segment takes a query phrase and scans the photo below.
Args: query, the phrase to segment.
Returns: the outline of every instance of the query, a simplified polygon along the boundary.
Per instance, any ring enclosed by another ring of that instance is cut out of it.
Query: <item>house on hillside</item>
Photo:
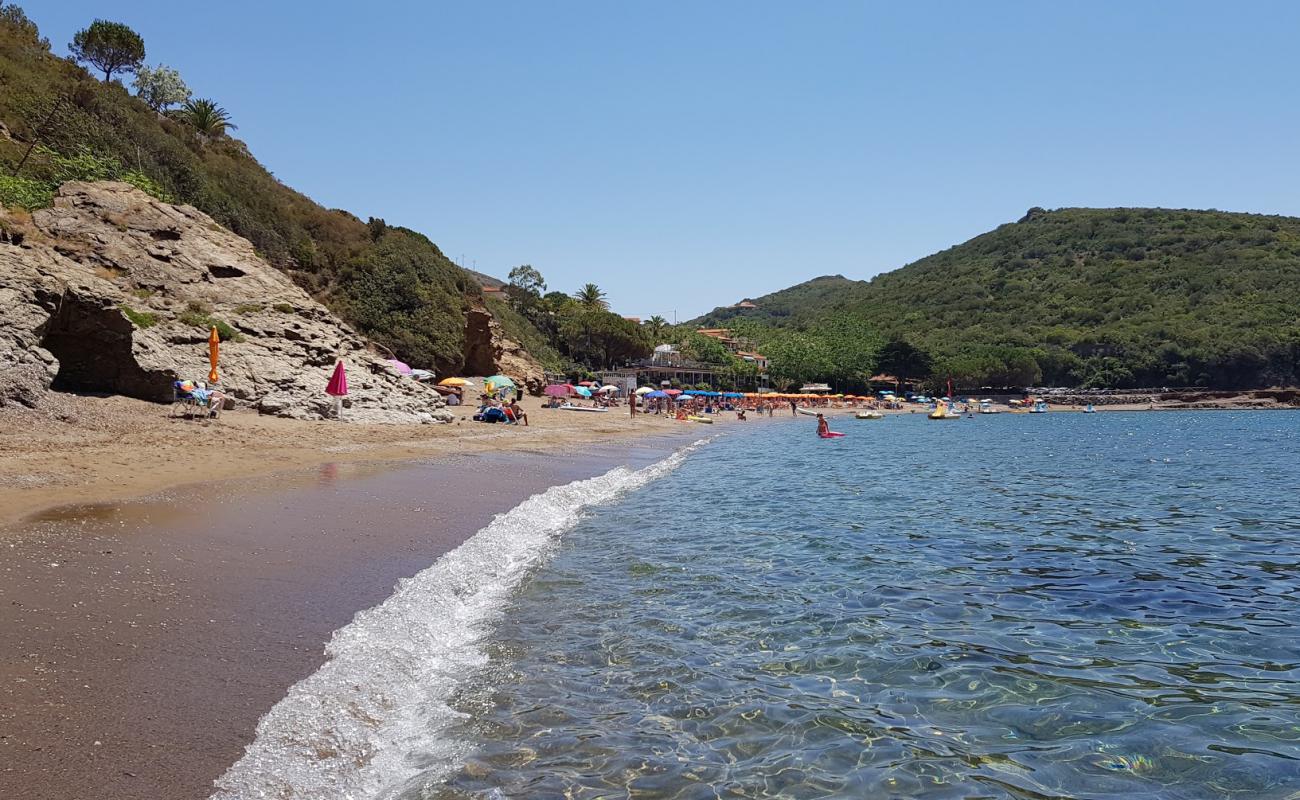
[[[704,336],[715,339],[724,345],[728,351],[745,361],[756,364],[760,370],[766,370],[768,363],[766,357],[756,351],[754,343],[747,339],[734,337],[729,329],[717,329],[699,328],[696,333]]]

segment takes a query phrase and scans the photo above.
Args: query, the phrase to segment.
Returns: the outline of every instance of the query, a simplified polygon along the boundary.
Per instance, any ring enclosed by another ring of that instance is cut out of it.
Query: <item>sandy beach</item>
[[[43,509],[71,504],[103,503],[138,497],[172,486],[258,476],[319,465],[419,459],[448,454],[567,449],[635,437],[680,432],[686,424],[651,416],[629,417],[626,408],[598,414],[543,410],[535,398],[522,402],[532,424],[526,427],[473,423],[470,408],[456,408],[458,422],[444,425],[373,425],[299,421],[236,411],[208,424],[169,415],[168,407],[118,396],[104,398],[54,394],[41,412],[22,408],[0,409],[0,526]]]
[[[4,426],[3,506],[9,518],[27,518],[0,531],[0,545],[7,549],[0,590],[0,679],[4,689],[0,736],[0,797],[202,798],[250,740],[258,718],[321,662],[323,645],[352,615],[387,598],[396,580],[419,571],[530,494],[623,465],[644,466],[699,435],[699,427],[624,415],[559,414],[527,428],[466,424],[411,429],[294,422],[235,414],[216,424],[157,422],[158,408],[116,398],[90,401],[77,422]],[[67,446],[50,439],[62,424]],[[83,503],[50,510],[52,503]]]

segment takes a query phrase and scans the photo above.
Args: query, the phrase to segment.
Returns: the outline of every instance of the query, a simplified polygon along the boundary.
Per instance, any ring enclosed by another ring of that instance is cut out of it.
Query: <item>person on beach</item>
[[[512,399],[506,407],[506,408],[516,421],[521,421],[525,426],[529,425],[527,414],[522,409],[519,405],[517,399]]]
[[[817,413],[817,431],[819,436],[824,436],[830,432],[828,422],[822,413]]]

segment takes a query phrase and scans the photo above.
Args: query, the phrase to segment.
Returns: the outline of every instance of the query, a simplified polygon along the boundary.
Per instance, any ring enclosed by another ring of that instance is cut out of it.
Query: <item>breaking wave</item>
[[[355,800],[393,797],[414,774],[427,775],[441,763],[453,768],[461,756],[455,743],[443,740],[438,733],[461,716],[446,704],[456,689],[488,659],[480,646],[513,591],[531,569],[545,561],[584,508],[609,502],[670,472],[706,440],[701,440],[642,470],[618,467],[600,476],[550,488],[495,518],[490,524],[428,568],[398,583],[394,594],[379,605],[357,614],[351,623],[336,631],[326,649],[326,661],[316,672],[298,683],[261,720],[245,753],[217,782],[213,800]]]

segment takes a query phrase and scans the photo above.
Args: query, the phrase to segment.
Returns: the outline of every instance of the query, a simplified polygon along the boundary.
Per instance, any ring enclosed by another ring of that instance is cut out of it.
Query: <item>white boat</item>
[[[603,407],[591,407],[579,406],[568,404],[560,405],[557,410],[575,411],[584,412],[598,412],[603,413],[608,411],[610,409]]]
[[[884,415],[878,411],[858,411],[855,415],[855,419],[864,420],[877,420],[884,419]]]
[[[1084,408],[1082,413],[1097,413],[1095,407],[1090,403]]]
[[[1029,413],[1048,413],[1049,409],[1047,403],[1040,400],[1041,401],[1036,402],[1033,407],[1029,409]]]

